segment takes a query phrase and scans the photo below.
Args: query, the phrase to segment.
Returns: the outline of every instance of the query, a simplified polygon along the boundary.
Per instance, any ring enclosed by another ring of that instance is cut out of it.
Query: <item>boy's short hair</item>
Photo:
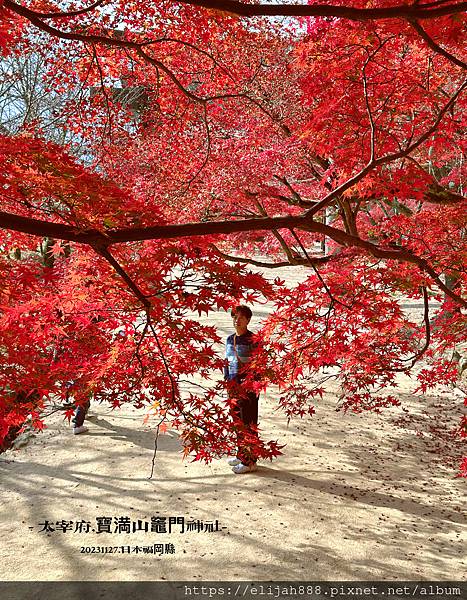
[[[232,317],[239,313],[243,315],[249,320],[251,320],[252,316],[252,312],[250,308],[248,306],[244,305],[238,305],[231,310],[231,315]]]

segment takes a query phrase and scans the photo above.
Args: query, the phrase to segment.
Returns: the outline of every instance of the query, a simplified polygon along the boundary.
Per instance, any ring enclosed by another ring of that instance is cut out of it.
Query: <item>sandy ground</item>
[[[149,479],[154,446],[154,425],[143,423],[144,412],[128,407],[113,412],[105,405],[92,405],[88,433],[75,437],[58,412],[47,419],[47,429],[18,450],[11,450],[0,456],[0,580],[97,580],[101,581],[188,580],[465,580],[466,560],[465,480],[456,478],[456,464],[462,449],[447,433],[458,423],[463,404],[456,390],[440,390],[422,399],[410,395],[411,381],[401,378],[403,403],[409,413],[394,408],[381,415],[344,415],[335,411],[336,393],[325,394],[314,417],[292,421],[287,428],[285,417],[275,411],[275,394],[270,393],[260,402],[261,424],[266,439],[277,439],[286,444],[285,455],[271,463],[261,463],[257,473],[235,476],[223,459],[208,465],[182,460],[177,434],[170,431],[160,436],[154,475]],[[131,523],[155,517],[183,517],[185,522],[200,520],[206,526],[218,520],[219,531],[182,531],[176,523],[171,533],[134,532],[113,534],[115,518],[128,517]],[[40,532],[45,520],[55,525],[62,520],[74,522],[70,531]],[[100,516],[112,518],[112,533],[94,533]],[[221,312],[214,320],[224,336],[229,329],[229,317]],[[133,549],[162,544],[163,554],[150,554]],[[90,532],[75,532],[78,521],[89,522]],[[166,544],[172,544],[176,552],[166,553]],[[110,546],[118,551],[96,551]]]

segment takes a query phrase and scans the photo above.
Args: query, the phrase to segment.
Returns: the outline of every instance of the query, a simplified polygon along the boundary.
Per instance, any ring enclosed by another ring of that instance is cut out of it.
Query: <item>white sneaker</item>
[[[77,427],[73,427],[73,434],[77,435],[88,431],[88,428],[85,426],[84,425]]]
[[[245,465],[241,463],[233,467],[232,471],[236,474],[242,474],[250,472],[253,472],[257,470],[257,464],[253,463],[249,465]]]
[[[241,460],[236,457],[231,457],[227,459],[227,462],[229,466],[233,467],[238,465],[241,464]]]

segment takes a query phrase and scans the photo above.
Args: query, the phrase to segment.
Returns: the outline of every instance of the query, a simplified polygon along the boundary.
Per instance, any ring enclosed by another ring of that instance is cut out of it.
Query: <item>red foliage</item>
[[[217,331],[193,318],[240,302],[270,301],[275,307],[258,334],[262,342],[254,362],[253,389],[279,388],[279,406],[288,417],[311,415],[328,379],[337,378],[341,385],[340,406],[347,411],[378,410],[398,404],[396,373],[415,373],[422,393],[437,383],[454,384],[458,373],[451,354],[465,343],[465,144],[467,86],[462,58],[464,15],[456,13],[417,21],[369,16],[366,21],[314,16],[301,20],[244,19],[181,3],[122,2],[111,12],[74,3],[73,14],[49,15],[58,9],[52,2],[33,2],[30,9],[5,0],[0,11],[0,50],[40,47],[47,56],[47,87],[55,79],[58,90],[78,90],[60,107],[61,126],[75,138],[63,147],[48,141],[39,117],[14,136],[5,131],[0,138],[0,248],[0,395],[0,441],[29,417],[37,427],[45,402],[65,399],[70,391],[78,403],[93,395],[97,400],[146,406],[179,429],[187,452],[204,461],[233,449],[235,442],[222,382],[216,382],[223,358]],[[309,266],[310,276],[294,289],[247,270],[257,254],[267,255],[267,262]],[[281,452],[278,443],[252,440],[259,456],[272,458]],[[417,322],[402,309],[405,299],[421,301],[423,309]],[[201,393],[184,392],[184,380],[198,376]],[[49,237],[46,254],[37,253],[39,237]],[[383,0],[371,6],[384,9],[399,5]],[[188,233],[170,226],[197,223]],[[220,236],[213,230],[217,221],[226,224]],[[276,228],[274,217],[291,218]],[[326,256],[317,256],[325,239]]]

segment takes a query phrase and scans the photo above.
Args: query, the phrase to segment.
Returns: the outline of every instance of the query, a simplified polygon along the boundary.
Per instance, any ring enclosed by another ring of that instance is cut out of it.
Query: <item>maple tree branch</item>
[[[373,160],[367,163],[358,173],[336,188],[326,196],[305,214],[311,218],[315,214],[328,205],[335,199],[364,178],[369,172],[378,167],[398,159],[406,157],[421,145],[436,131],[444,116],[451,108],[459,96],[467,87],[467,78],[463,82],[439,112],[435,121],[431,127],[414,142],[410,142],[404,149]]]
[[[93,43],[92,45],[92,55],[97,67],[103,95],[104,95],[106,108],[106,113],[107,117],[104,125],[104,129],[103,136],[108,132],[111,139],[112,136],[112,116],[111,112],[109,96],[106,90],[104,82],[104,76],[97,52]]]
[[[158,423],[156,427],[156,430],[154,442],[154,449],[153,456],[151,462],[151,471],[149,476],[148,479],[152,479],[154,473],[155,463],[157,453],[158,445],[158,441],[160,430],[160,428],[163,422],[168,418],[165,414],[163,417]]]
[[[107,247],[97,244],[93,246],[97,253],[107,260],[115,270],[123,279],[128,287],[142,304],[145,311],[146,321],[143,333],[149,328],[153,335],[171,386],[171,395],[173,404],[177,407],[180,413],[191,425],[203,429],[205,428],[198,423],[195,423],[191,417],[184,409],[183,405],[179,399],[179,393],[177,384],[171,371],[166,357],[164,353],[157,333],[152,322],[151,313],[151,304],[148,299],[142,292],[123,268],[110,253]],[[157,433],[155,441],[155,449],[153,457],[153,469],[157,448],[157,441],[160,424],[166,419],[166,415],[157,425]],[[142,372],[144,372],[143,367],[141,363]],[[142,342],[141,338],[138,349]],[[151,477],[153,472],[152,468]]]
[[[373,163],[375,159],[376,132],[375,124],[369,100],[368,91],[368,85],[366,73],[366,68],[369,62],[371,57],[369,56],[365,62],[362,71],[362,75],[364,95],[365,103],[369,121],[370,127],[370,158],[369,162]]]
[[[429,184],[427,189],[424,193],[423,199],[424,201],[436,204],[454,204],[467,201],[467,197],[442,186],[433,174],[427,171],[417,160],[410,156],[406,159],[413,164],[426,176],[430,176],[433,182]],[[408,210],[408,207],[404,207]]]
[[[423,199],[428,202],[436,204],[455,204],[466,201],[467,197],[460,194],[454,193],[435,182],[429,185],[428,190],[424,194]]]
[[[129,364],[131,364],[135,356],[140,366],[141,372],[141,377],[144,377],[146,371],[146,367],[143,364],[140,353],[141,347],[145,338],[146,334],[148,330],[149,326],[148,322],[146,321],[145,325],[142,331],[131,359]],[[135,333],[137,333],[137,328],[135,328]]]
[[[336,302],[337,303],[349,309],[353,308],[352,307],[344,303],[333,296],[328,286],[314,264],[302,242],[299,237],[293,229],[290,229],[291,233],[298,243],[305,256],[308,263],[315,273],[323,286],[325,290],[331,301],[331,305],[329,309],[330,311]]]
[[[226,234],[245,231],[266,230],[303,226],[308,223],[304,216],[291,216],[222,221],[190,223],[185,224],[161,225],[150,227],[110,230],[103,232],[96,230],[80,230],[73,226],[34,219],[0,211],[0,228],[8,229],[42,237],[46,236],[91,245],[101,244],[108,246],[118,243],[156,239],[166,239],[195,236]]]
[[[270,231],[278,241],[290,265],[296,264],[300,264],[299,262],[297,263],[294,261],[300,261],[299,255],[293,253],[282,236],[276,228]],[[267,211],[261,202],[256,198],[256,194],[250,193],[252,192],[247,192],[249,195],[254,197],[254,201],[259,211],[264,217],[268,217]]]
[[[459,96],[467,87],[467,77],[440,111],[433,125],[414,142],[408,144],[404,150],[385,156],[375,160],[376,167],[400,158],[404,158],[420,146],[436,131],[444,116],[453,106]]]
[[[163,225],[141,228],[110,230],[104,233],[96,230],[80,231],[69,225],[45,222],[0,211],[0,227],[34,235],[52,237],[86,244],[105,252],[110,245],[126,242],[161,239],[174,239],[187,237],[226,234],[244,231],[250,231],[298,228],[310,232],[324,234],[341,245],[361,248],[378,258],[407,262],[417,265],[420,269],[428,274],[442,291],[463,306],[467,306],[467,301],[447,287],[426,260],[415,255],[407,249],[385,249],[359,237],[325,224],[311,220],[307,215],[246,219],[238,221],[205,222],[170,225]]]
[[[415,4],[417,4],[421,7],[425,8],[429,8],[437,6],[444,4],[452,3],[452,0],[437,0],[430,2],[419,2],[419,0],[415,0]]]
[[[193,93],[185,87],[183,85],[171,70],[166,67],[163,63],[156,59],[155,59],[142,50],[139,43],[135,49],[138,55],[145,61],[158,68],[166,74],[180,91],[189,98],[194,101],[201,104],[206,104],[207,100],[206,98],[203,98]]]
[[[165,368],[166,372],[171,384],[172,398],[175,404],[179,394],[177,390],[177,386],[174,378],[171,372],[166,358],[160,343],[159,337],[155,329],[150,316],[149,312],[147,312],[147,322],[153,334],[155,340]]]
[[[43,22],[41,14],[26,7],[16,3],[11,0],[3,0],[3,6],[26,19],[35,26],[55,37],[71,40],[116,46],[123,48],[130,48],[137,49],[141,45],[137,43],[107,36],[94,34],[86,34],[63,31]]]
[[[280,245],[290,264],[294,264],[294,260],[299,260],[299,257],[294,254],[290,248],[281,234],[276,230],[272,230],[271,232],[278,241]]]
[[[283,130],[286,135],[290,135],[290,129],[276,117],[259,101],[245,93],[238,93],[222,94],[204,98],[196,95],[184,86],[172,71],[161,62],[148,55],[142,48],[151,44],[155,44],[158,40],[153,40],[149,42],[136,42],[103,35],[69,32],[58,29],[44,22],[40,13],[9,0],[4,0],[4,6],[30,21],[35,26],[53,36],[63,39],[79,41],[85,43],[100,44],[134,50],[141,58],[166,74],[181,92],[193,101],[203,104],[216,100],[233,99],[244,99],[257,107]],[[209,55],[204,50],[198,49],[200,53]]]
[[[201,164],[197,170],[192,176],[183,188],[179,193],[181,195],[185,194],[190,188],[193,183],[204,169],[208,163],[211,153],[211,132],[208,120],[207,110],[206,103],[203,106],[203,121],[205,126],[206,134],[206,153],[204,158]]]
[[[310,264],[309,259],[303,258],[297,258],[291,257],[291,260],[274,263],[270,263],[227,254],[223,252],[213,244],[211,244],[211,248],[221,257],[231,262],[238,262],[255,266],[267,268],[277,268],[300,265],[303,266]],[[318,257],[312,260],[313,263],[323,263],[329,261],[330,257]]]
[[[206,106],[208,102],[213,102],[217,100],[242,99],[247,101],[255,106],[260,110],[288,135],[291,135],[289,128],[276,117],[264,106],[259,101],[245,93],[228,93],[211,96],[202,97],[195,94],[182,84],[176,75],[160,61],[150,56],[141,49],[144,43],[136,44],[133,46],[137,53],[144,61],[148,62],[165,73],[172,81],[179,90],[187,97],[193,101]]]
[[[171,395],[173,404],[177,406],[178,409],[185,419],[192,425],[203,429],[202,425],[193,422],[190,416],[186,412],[179,399],[178,387],[172,374],[166,357],[164,353],[157,333],[153,325],[151,317],[151,303],[123,268],[110,253],[106,245],[95,243],[93,246],[96,252],[104,258],[124,280],[128,287],[142,304],[145,311],[146,321],[143,336],[149,327],[155,340],[171,386]],[[157,448],[157,442],[160,424],[167,418],[164,416],[157,426],[157,432],[155,442],[155,448],[152,465],[151,476],[152,476]],[[143,335],[138,345],[138,351],[142,341]],[[143,373],[144,370],[140,360],[141,367]]]
[[[308,200],[304,200],[300,194],[295,190],[286,177],[281,177],[277,175],[273,175],[274,178],[279,181],[287,187],[290,191],[292,195],[292,198],[285,196],[281,195],[273,196],[291,205],[306,208],[314,206],[316,202]]]
[[[167,359],[165,355],[157,333],[152,322],[151,316],[149,310],[146,313],[147,322],[153,335],[171,385],[171,395],[173,404],[175,405],[180,413],[189,424],[193,427],[207,431],[207,428],[193,419],[191,415],[187,413],[181,400],[178,385],[172,373]]]
[[[421,6],[405,4],[386,8],[371,8],[365,9],[328,4],[248,4],[235,0],[178,0],[179,3],[201,7],[211,10],[223,12],[244,17],[265,16],[294,16],[301,17],[310,16],[333,17],[361,21],[402,18],[427,19],[464,12],[467,8],[467,3],[463,2],[428,9]]]
[[[180,44],[181,45],[189,48],[207,57],[235,83],[235,78],[226,67],[219,63],[219,61],[209,52],[189,42],[175,38],[165,37],[153,39],[146,42],[142,42],[139,44],[140,48],[146,47],[152,45],[163,43],[163,42]]]
[[[106,246],[97,244],[91,244],[97,253],[107,260],[107,261],[122,278],[133,293],[143,305],[147,312],[151,306],[150,302],[124,269],[112,255]]]
[[[444,6],[438,3],[423,5],[409,5],[405,4],[384,8],[359,8],[327,4],[248,4],[235,0],[178,0],[179,4],[191,5],[215,11],[249,18],[256,16],[334,17],[357,21],[379,20],[400,18],[411,19],[430,19],[448,15],[461,13],[467,10],[467,2],[449,3]],[[74,16],[88,12],[100,5],[105,0],[97,0],[93,5],[73,12],[66,12],[44,13],[27,9],[30,14],[38,18],[51,19]],[[10,0],[4,0],[4,6],[20,14],[19,10],[26,8]]]
[[[370,242],[325,225],[321,224],[321,227],[324,233],[339,243],[349,246],[359,247],[366,250],[371,254],[377,258],[397,260],[408,262],[416,265],[423,271],[429,275],[440,289],[447,295],[460,304],[467,307],[467,301],[447,287],[440,278],[434,269],[430,266],[426,260],[413,254],[410,250],[402,248],[395,250],[381,248]]]
[[[337,203],[339,207],[339,212],[341,216],[345,230],[348,233],[354,235],[358,235],[356,228],[354,216],[351,210],[350,204],[348,200],[343,196],[339,197],[341,198],[337,198]]]
[[[164,38],[142,42],[137,42],[103,35],[78,33],[63,31],[43,22],[41,18],[51,18],[51,14],[39,13],[9,0],[4,0],[4,6],[27,19],[35,26],[53,36],[63,39],[79,41],[85,43],[98,44],[136,50],[144,60],[163,70],[171,78],[181,91],[196,101],[201,102],[205,99],[200,98],[186,90],[170,70],[161,63],[153,59],[142,50],[143,47],[163,42],[176,42],[191,48],[208,57],[222,70],[232,79],[232,75],[221,65],[217,61],[210,53],[188,42],[169,38]],[[62,13],[65,16],[71,16],[70,14]]]
[[[462,68],[463,69],[467,70],[467,63],[459,59],[447,51],[439,45],[432,39],[418,22],[409,20],[409,24],[414,28],[432,50],[441,55],[454,64]]]

